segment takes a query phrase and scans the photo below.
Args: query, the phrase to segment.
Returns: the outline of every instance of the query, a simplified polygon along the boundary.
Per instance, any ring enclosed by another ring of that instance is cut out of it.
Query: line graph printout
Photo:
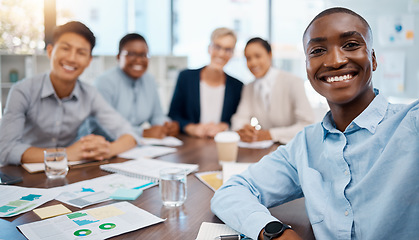
[[[93,240],[98,239],[105,239],[152,225],[165,221],[164,220],[125,201],[96,208],[84,210],[44,220],[21,225],[17,228],[29,239],[39,240],[44,239],[86,239],[86,237]]]

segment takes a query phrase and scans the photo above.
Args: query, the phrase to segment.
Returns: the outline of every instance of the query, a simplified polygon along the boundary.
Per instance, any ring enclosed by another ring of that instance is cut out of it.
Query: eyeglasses
[[[234,51],[234,48],[225,48],[217,44],[211,44],[211,47],[216,51],[223,51],[227,54],[230,55],[232,55]]]
[[[124,50],[122,51],[121,51],[120,55],[125,56],[128,58],[133,59],[138,58],[142,59],[146,59],[150,58],[149,54],[147,53],[141,53],[133,52]]]

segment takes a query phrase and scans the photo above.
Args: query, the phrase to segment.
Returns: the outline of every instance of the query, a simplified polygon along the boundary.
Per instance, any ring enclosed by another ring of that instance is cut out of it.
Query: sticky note
[[[142,194],[143,190],[139,189],[132,189],[118,188],[110,197],[111,199],[120,200],[134,200],[136,199]]]
[[[98,220],[102,220],[103,219],[120,215],[125,214],[123,211],[113,206],[107,206],[103,207],[93,209],[89,210],[88,210],[85,212],[92,216]]]
[[[67,208],[63,205],[62,204],[58,204],[56,205],[50,206],[33,210],[41,219],[44,219],[61,215],[71,213],[72,211]]]

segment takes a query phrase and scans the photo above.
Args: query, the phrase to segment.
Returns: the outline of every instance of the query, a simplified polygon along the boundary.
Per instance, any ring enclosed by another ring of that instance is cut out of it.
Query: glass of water
[[[160,175],[159,184],[160,192],[163,203],[164,206],[171,207],[175,207],[183,205],[186,199],[187,193],[187,180],[186,175],[187,175],[185,170],[181,168],[165,168],[160,171]]]
[[[44,152],[44,156],[45,172],[47,177],[53,179],[59,178],[63,178],[67,175],[68,171],[68,164],[67,155],[65,149],[66,148],[54,148],[52,149],[46,149]]]

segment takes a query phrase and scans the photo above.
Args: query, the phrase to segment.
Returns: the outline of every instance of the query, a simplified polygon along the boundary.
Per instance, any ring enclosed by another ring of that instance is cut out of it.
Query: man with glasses
[[[148,46],[144,37],[136,33],[131,33],[126,35],[120,40],[117,58],[119,66],[107,71],[97,78],[94,84],[108,102],[124,117],[129,121],[134,128],[137,134],[144,137],[159,138],[163,138],[169,135],[177,135],[179,131],[179,127],[177,122],[172,122],[165,115],[162,110],[156,84],[152,76],[146,72],[149,61]],[[152,127],[145,129],[142,127],[144,123],[149,123]],[[96,125],[91,123],[90,130]]]
[[[240,99],[243,83],[227,74],[222,70],[233,55],[236,42],[236,36],[234,32],[227,28],[219,28],[214,30],[211,36],[211,42],[208,48],[208,52],[211,59],[208,65],[199,69],[190,69],[182,71],[179,75],[169,112],[169,116],[174,120],[179,122],[181,131],[195,137],[214,137],[217,133],[228,129],[231,121],[231,117],[236,111]]]

